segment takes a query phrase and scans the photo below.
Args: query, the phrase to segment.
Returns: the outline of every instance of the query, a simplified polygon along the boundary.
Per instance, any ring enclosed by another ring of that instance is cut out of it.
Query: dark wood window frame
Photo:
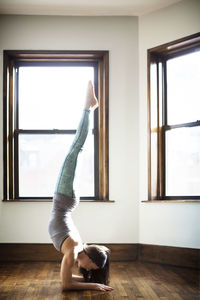
[[[200,196],[166,196],[165,191],[165,131],[173,128],[173,126],[168,126],[166,122],[166,102],[167,96],[166,61],[171,58],[186,54],[200,49],[200,34],[199,33],[150,49],[147,51],[148,59],[148,131],[148,202],[155,201],[175,201],[180,202],[189,201],[200,202]],[[200,122],[198,119],[197,121],[189,124],[182,124],[181,127],[194,126],[199,126]],[[156,120],[154,126],[152,124],[152,119]]]
[[[17,147],[15,138],[16,134],[14,121],[16,89],[15,74],[14,70],[16,65],[31,64],[29,65],[38,64],[61,64],[65,63],[72,64],[78,63],[87,64],[96,64],[97,73],[95,77],[99,102],[98,116],[97,135],[98,136],[97,149],[98,156],[97,160],[98,164],[95,168],[98,168],[97,185],[98,186],[97,195],[93,201],[109,201],[109,176],[108,153],[108,111],[109,107],[108,105],[109,55],[109,51],[47,51],[4,50],[4,67],[3,90],[3,131],[4,133],[3,138],[4,150],[3,148],[4,166],[4,201],[50,201],[50,198],[33,198],[20,199],[18,196],[15,174],[16,163],[15,158],[17,154]]]

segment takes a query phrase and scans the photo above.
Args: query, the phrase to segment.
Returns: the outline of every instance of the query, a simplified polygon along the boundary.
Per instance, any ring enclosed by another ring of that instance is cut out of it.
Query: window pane
[[[196,196],[200,195],[200,127],[192,127],[188,128],[184,128],[174,129],[166,132],[166,196]]]
[[[168,110],[168,124],[177,124],[190,122],[199,120],[200,118],[200,60],[200,51],[189,54],[171,59],[167,61],[167,88]]]
[[[43,135],[23,134],[19,136],[19,197],[52,197],[53,195],[59,172],[65,157],[75,135],[52,134],[54,135]],[[75,183],[75,190],[77,195],[94,197],[94,137],[90,129],[86,142],[82,151],[79,156],[79,161],[77,167]]]
[[[86,89],[88,81],[90,80],[94,81],[94,67],[46,67],[20,67],[19,70],[19,129],[76,129],[77,123],[78,123],[85,98]]]

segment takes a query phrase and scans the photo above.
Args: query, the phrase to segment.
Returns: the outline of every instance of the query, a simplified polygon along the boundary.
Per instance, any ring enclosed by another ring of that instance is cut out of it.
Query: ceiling
[[[0,0],[0,14],[15,14],[38,15],[52,15],[75,16],[138,16],[150,13],[181,1],[183,0]]]

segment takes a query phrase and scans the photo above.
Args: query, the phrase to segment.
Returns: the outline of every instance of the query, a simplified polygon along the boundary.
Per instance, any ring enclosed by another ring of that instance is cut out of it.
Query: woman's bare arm
[[[61,275],[62,288],[63,290],[68,288],[70,285],[72,281],[72,269],[74,260],[73,253],[70,252],[69,254],[69,252],[65,254],[64,255],[62,259],[61,266],[60,277]]]

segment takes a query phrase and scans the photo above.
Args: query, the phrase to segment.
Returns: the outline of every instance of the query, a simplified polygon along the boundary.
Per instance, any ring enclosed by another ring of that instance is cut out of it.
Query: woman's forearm
[[[73,279],[70,284],[69,282],[68,285],[62,287],[62,291],[73,290],[94,290],[96,286],[96,284],[94,283],[79,282]]]
[[[112,287],[104,285],[105,284],[95,283],[91,283],[81,282],[71,281],[69,285],[69,282],[68,284],[65,288],[61,289],[64,291],[71,290],[96,290],[105,292],[106,291],[112,291],[113,289]]]

